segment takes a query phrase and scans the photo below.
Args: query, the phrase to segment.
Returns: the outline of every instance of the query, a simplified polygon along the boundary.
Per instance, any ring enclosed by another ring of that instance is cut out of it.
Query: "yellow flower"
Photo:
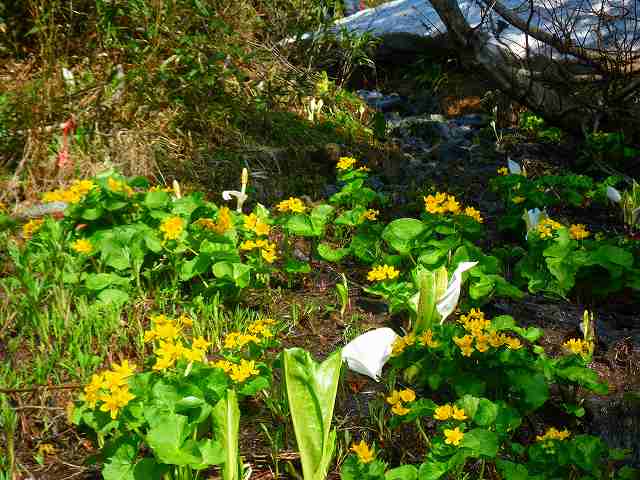
[[[133,194],[133,191],[129,185],[122,181],[116,180],[110,176],[107,181],[107,185],[110,190],[117,193],[123,192],[129,195]]]
[[[44,219],[33,219],[23,225],[22,231],[23,233],[23,237],[27,240],[31,239],[35,233],[36,233],[40,230],[44,223]]]
[[[253,375],[258,375],[259,371],[255,367],[255,361],[249,361],[242,359],[240,365],[234,365],[229,376],[234,382],[240,383],[248,379]]]
[[[454,342],[460,349],[463,356],[470,356],[474,349],[472,345],[473,339],[472,335],[466,335],[462,337],[453,337]]]
[[[252,240],[246,240],[241,243],[239,247],[241,251],[248,251],[252,250],[257,247],[256,246],[255,242]]]
[[[537,229],[539,236],[543,239],[550,238],[553,236],[553,232],[564,226],[558,222],[553,220],[549,218],[543,218],[539,223]]]
[[[386,397],[386,402],[391,405],[395,405],[399,403],[401,403],[402,399],[401,400],[400,394],[397,390],[393,390],[390,396]]]
[[[168,340],[172,341],[176,339],[180,336],[180,327],[176,325],[172,322],[158,324],[154,327],[155,335],[158,339]]]
[[[39,445],[38,444],[37,451],[38,455],[42,457],[46,455],[52,455],[56,453],[54,446],[48,443],[43,443]]]
[[[393,267],[388,265],[384,265],[380,266],[376,266],[368,273],[367,278],[370,281],[382,281],[386,279],[392,280],[398,277],[400,272]]]
[[[392,413],[397,414],[395,415],[403,416],[410,412],[410,409],[409,409],[405,407],[400,403],[396,403],[391,409]]]
[[[465,420],[468,418],[465,413],[464,409],[459,409],[455,404],[452,408],[452,418],[460,421]]]
[[[120,409],[127,405],[129,401],[135,398],[128,390],[127,388],[122,388],[109,392],[111,393],[100,396],[100,400],[104,402],[100,407],[100,411],[109,412],[112,419],[116,419]]]
[[[509,174],[509,171],[507,167],[501,167],[497,169],[497,171],[498,175],[505,176]]]
[[[516,196],[512,198],[512,202],[516,204],[518,204],[522,203],[527,199],[524,197],[520,196]]]
[[[353,166],[357,161],[355,158],[349,157],[340,157],[340,158],[337,164],[337,168],[340,170],[347,170],[352,168]]]
[[[69,189],[58,189],[51,192],[47,192],[43,194],[42,201],[46,203],[55,202],[61,202],[73,204],[80,202],[91,190],[98,187],[90,180],[80,180],[74,182]]]
[[[460,210],[460,205],[453,195],[446,194],[438,191],[435,195],[431,194],[426,197],[423,197],[425,204],[425,208],[428,213],[435,214],[441,214],[450,213],[457,214]]]
[[[216,225],[214,221],[210,218],[201,218],[194,222],[194,225],[211,231],[215,231],[216,229]]]
[[[233,368],[234,364],[226,360],[219,360],[213,363],[213,367],[219,368],[222,369],[225,373],[229,373]]]
[[[259,236],[265,236],[269,235],[270,231],[270,226],[267,224],[263,222],[259,221],[256,225],[254,229],[254,232]]]
[[[261,257],[268,263],[272,263],[276,260],[277,256],[275,250],[275,244],[270,244],[265,247],[261,249],[260,254],[261,252]]]
[[[182,313],[178,319],[178,322],[183,325],[187,326],[191,326],[193,325],[193,321],[187,314],[183,313],[183,315]]]
[[[570,436],[570,432],[566,429],[559,431],[554,427],[550,427],[545,433],[544,435],[540,436],[541,435],[536,436],[536,441],[560,440],[561,441],[566,439]]]
[[[199,349],[194,347],[190,349],[184,349],[182,352],[182,357],[189,362],[201,362],[205,354],[204,350]]]
[[[415,392],[412,389],[408,388],[399,392],[399,396],[402,401],[405,402],[411,402],[415,400],[416,398]]]
[[[566,341],[563,345],[564,348],[570,350],[572,353],[587,357],[592,354],[594,347],[593,342],[588,341],[580,339],[573,339],[573,338]]]
[[[120,365],[116,363],[112,365],[112,371],[118,375],[123,379],[132,376],[135,372],[136,365],[132,364],[130,365],[128,360],[123,360]]]
[[[155,353],[157,357],[156,362],[152,368],[155,370],[163,370],[172,367],[178,359],[182,358],[184,348],[181,342],[167,342],[161,341],[159,347],[155,349],[154,353]]]
[[[436,408],[434,413],[434,417],[436,420],[445,421],[449,419],[453,414],[453,409],[451,405],[450,404],[446,404]]]
[[[127,383],[127,378],[114,371],[105,371],[103,377],[102,388],[110,391],[114,391],[126,385]]]
[[[506,338],[503,334],[499,334],[499,333],[495,331],[491,331],[489,335],[489,343],[492,347],[497,348],[501,346]]]
[[[586,229],[584,224],[572,224],[569,229],[570,236],[572,239],[579,240],[585,239],[592,234]]]
[[[192,344],[192,348],[198,349],[201,350],[205,350],[211,346],[211,342],[206,341],[202,336],[200,336],[193,340]]]
[[[281,201],[277,206],[277,208],[280,212],[284,212],[303,213],[306,208],[302,200],[298,198],[290,197],[289,199]]]
[[[479,211],[477,210],[473,207],[466,207],[464,210],[464,215],[471,217],[479,223],[483,223],[483,219]]]
[[[517,350],[521,348],[523,346],[519,339],[511,337],[508,337],[504,338],[503,343],[511,350]]]
[[[85,400],[90,408],[95,408],[97,402],[99,398],[99,393],[102,387],[104,380],[103,374],[93,374],[89,383],[85,386],[84,390],[85,396]]]
[[[372,209],[368,209],[362,214],[361,219],[361,220],[365,220],[375,221],[380,212],[377,210]]]
[[[176,240],[181,234],[184,228],[183,222],[181,218],[175,216],[167,218],[162,222],[160,226],[160,230],[163,234],[165,240]]]
[[[79,239],[71,244],[71,248],[76,252],[82,254],[87,254],[92,253],[93,247],[90,241],[86,239]]]
[[[232,219],[230,209],[227,207],[222,207],[218,210],[218,214],[217,218],[216,223],[213,229],[216,232],[222,235],[224,233],[232,227]]]
[[[357,454],[359,461],[364,464],[369,463],[374,459],[374,453],[372,448],[371,450],[367,444],[366,444],[364,440],[361,440],[360,444],[353,444],[349,450]]]
[[[435,348],[439,346],[440,342],[434,340],[433,337],[433,333],[431,329],[427,329],[422,335],[420,338],[421,342],[426,346],[431,348]]]
[[[231,332],[226,335],[226,336],[224,340],[224,348],[227,349],[233,349],[237,347],[238,345],[238,339],[241,333],[237,332]]]
[[[464,438],[464,433],[457,427],[454,429],[445,429],[444,431],[445,439],[445,443],[454,446],[458,446],[460,442]]]

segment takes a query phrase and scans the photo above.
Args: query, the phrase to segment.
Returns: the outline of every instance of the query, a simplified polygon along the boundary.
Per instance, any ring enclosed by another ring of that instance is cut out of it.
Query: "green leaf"
[[[402,466],[392,469],[386,472],[384,479],[387,480],[416,480],[418,476],[418,471],[416,467],[412,465],[402,465]]]
[[[212,418],[213,418],[214,430],[222,443],[225,458],[224,459],[223,476],[224,480],[236,480],[241,479],[239,469],[240,465],[239,458],[239,432],[240,412],[235,391],[232,389],[228,389],[225,396],[214,406]]]
[[[168,205],[170,198],[169,194],[167,192],[157,191],[147,192],[144,199],[144,205],[151,210],[161,209]]]
[[[311,220],[307,215],[301,214],[297,214],[291,216],[287,221],[283,227],[292,235],[297,235],[307,237],[311,237],[316,236],[315,233],[314,226]]]
[[[107,304],[112,304],[119,307],[123,305],[129,301],[129,295],[127,292],[117,289],[113,289],[107,288],[99,293],[97,297],[100,302]]]
[[[448,280],[447,268],[441,267],[434,271],[430,271],[419,267],[416,275],[419,289],[416,313],[416,322],[413,331],[414,335],[418,335],[430,328],[434,322],[439,320],[439,315],[437,311],[436,306],[438,299],[442,297],[447,288]]]
[[[366,210],[363,206],[358,206],[353,209],[344,212],[336,218],[334,224],[339,225],[356,226],[362,223],[362,217]]]
[[[607,448],[601,439],[597,437],[589,435],[578,435],[569,441],[568,446],[570,454],[570,462],[578,466],[588,472],[593,472],[598,471],[606,455]]]
[[[329,244],[325,243],[320,243],[317,248],[318,253],[320,257],[327,261],[335,263],[339,262],[350,253],[350,248],[332,248]]]
[[[324,233],[325,227],[328,221],[332,216],[335,209],[333,206],[326,204],[322,204],[313,208],[310,214],[310,217],[314,236],[320,236]]]
[[[97,274],[88,274],[85,279],[85,285],[89,290],[98,291],[102,290],[112,285],[121,286],[125,286],[125,287],[129,285],[129,279],[117,275],[112,273],[99,273]]]
[[[103,208],[97,207],[96,208],[92,208],[84,209],[81,214],[81,218],[85,220],[92,221],[94,221],[100,218],[104,212]]]
[[[156,456],[161,462],[172,465],[186,466],[187,465],[197,465],[202,463],[202,458],[195,443],[186,441],[192,432],[188,424],[188,417],[186,416],[173,413],[167,413],[156,417],[146,436],[146,441]]]
[[[239,288],[245,288],[250,284],[252,267],[241,263],[217,262],[212,269],[214,274],[217,278],[231,280]]]
[[[554,371],[558,377],[571,381],[590,389],[596,393],[603,395],[608,394],[608,387],[606,383],[601,382],[597,373],[593,370],[589,368],[578,366],[568,366],[570,367],[558,368]]]
[[[549,399],[549,392],[548,385],[544,376],[542,373],[535,373],[525,369],[515,369],[506,372],[511,388],[520,394],[520,399],[526,409],[532,411],[542,406]]]
[[[603,265],[612,264],[628,268],[632,267],[634,258],[632,253],[621,248],[609,245],[600,246],[595,252],[592,253],[592,259]]]
[[[432,460],[428,460],[420,466],[418,473],[418,480],[436,480],[440,479],[443,475],[447,473],[449,469],[447,462],[443,462]]]
[[[181,280],[184,281],[188,280],[196,276],[201,275],[206,272],[207,272],[211,264],[211,257],[206,254],[200,254],[190,260],[183,262],[181,266],[180,277]]]
[[[500,472],[505,480],[526,480],[529,478],[529,474],[527,468],[523,465],[512,462],[505,460],[497,459],[496,464]]]
[[[398,252],[404,255],[409,254],[417,237],[425,230],[424,224],[419,220],[411,218],[401,218],[393,221],[386,226],[382,234],[382,238],[393,248]]]
[[[473,451],[473,455],[480,456],[486,456],[492,458],[496,456],[498,449],[498,438],[495,432],[479,428],[477,428],[464,433],[464,436],[460,444],[460,446],[468,448]]]
[[[284,271],[288,273],[301,273],[305,274],[311,272],[311,267],[308,262],[300,261],[290,258],[286,260],[284,267]]]
[[[297,442],[300,453],[304,477],[307,480],[322,480],[326,477],[335,448],[335,430],[330,430],[342,361],[341,350],[336,351],[320,364],[316,363],[308,352],[299,348],[291,348],[283,351],[283,368],[288,401]]]

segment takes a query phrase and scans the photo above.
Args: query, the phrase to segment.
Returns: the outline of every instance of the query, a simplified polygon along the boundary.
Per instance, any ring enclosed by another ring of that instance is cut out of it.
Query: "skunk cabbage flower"
[[[534,209],[531,209],[525,212],[522,217],[526,224],[527,233],[525,237],[528,240],[528,233],[533,230],[537,228],[541,220],[549,217],[545,211],[541,211],[537,208]]]
[[[381,328],[369,331],[357,337],[346,345],[343,350],[342,355],[347,362],[349,369],[378,381],[383,367],[391,356],[392,350],[392,346],[398,336],[391,328]]]
[[[225,201],[229,201],[232,197],[236,197],[237,201],[237,206],[236,211],[241,214],[243,204],[246,200],[248,198],[246,194],[246,188],[248,181],[248,170],[244,167],[242,171],[241,184],[241,191],[223,191],[222,196]]]
[[[436,308],[441,317],[441,325],[445,320],[455,309],[459,300],[462,283],[462,274],[475,266],[479,262],[461,262],[454,272],[443,295],[437,300]]]
[[[606,190],[606,194],[608,199],[615,203],[620,203],[622,199],[621,196],[620,192],[615,188],[610,186],[608,186]]]
[[[509,173],[511,174],[518,175],[523,175],[523,171],[519,164],[508,158],[507,162],[508,166]]]

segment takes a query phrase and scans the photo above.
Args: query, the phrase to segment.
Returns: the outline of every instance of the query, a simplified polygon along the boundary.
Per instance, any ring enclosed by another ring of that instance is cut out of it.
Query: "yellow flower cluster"
[[[144,333],[144,342],[152,342],[157,341],[158,345],[154,352],[157,357],[156,362],[153,367],[154,370],[164,370],[173,366],[178,360],[183,359],[189,362],[202,362],[206,361],[206,351],[212,345],[202,337],[198,337],[192,340],[190,348],[183,345],[181,334],[183,326],[191,325],[193,322],[189,317],[183,314],[177,321],[168,318],[164,315],[151,316],[152,328]]]
[[[221,235],[231,228],[233,224],[231,215],[230,211],[228,207],[221,207],[218,211],[217,220],[215,221],[210,218],[201,218],[194,222],[194,225],[219,234]]]
[[[507,167],[501,167],[497,169],[497,171],[498,175],[505,176],[509,175],[509,171]]]
[[[454,196],[446,193],[439,192],[434,195],[431,194],[424,198],[425,206],[427,212],[433,214],[445,214],[447,213],[458,214],[461,208],[459,203]]]
[[[437,407],[434,412],[434,419],[441,421],[446,421],[452,418],[452,419],[460,421],[466,420],[468,418],[465,413],[464,409],[461,409],[454,405],[449,404],[445,404]]]
[[[478,222],[479,223],[483,223],[483,218],[478,210],[473,207],[466,207],[463,212],[463,214],[472,218]]]
[[[184,225],[183,221],[180,217],[175,216],[169,217],[163,220],[159,228],[163,235],[165,240],[175,240],[179,238],[184,229]]]
[[[441,343],[433,339],[433,333],[431,329],[426,329],[423,333],[419,338],[419,339],[424,346],[431,348],[437,348],[440,344]]]
[[[414,345],[416,341],[416,337],[412,334],[405,335],[407,336],[397,338],[392,345],[392,351],[391,356],[394,357],[400,355],[404,351],[406,347]]]
[[[235,332],[231,332],[227,334],[224,340],[224,348],[231,350],[240,349],[252,342],[257,345],[261,343],[264,339],[268,339],[274,336],[270,328],[276,322],[272,319],[258,319],[250,324],[247,328],[248,333]]]
[[[164,187],[160,185],[155,185],[150,187],[148,191],[151,192],[162,192],[171,193],[175,190],[171,187]]]
[[[391,412],[397,415],[403,416],[410,412],[410,408],[406,408],[403,403],[408,403],[413,402],[416,398],[415,392],[412,389],[408,388],[400,391],[393,390],[390,395],[386,398],[386,402],[392,406]]]
[[[537,231],[541,239],[545,239],[553,237],[553,232],[559,229],[564,227],[562,224],[549,218],[543,218],[539,223],[537,227]]]
[[[455,446],[459,446],[460,442],[464,437],[464,433],[462,432],[458,426],[453,429],[444,429],[445,440],[445,444],[447,444]]]
[[[475,349],[481,353],[488,351],[491,347],[498,348],[505,344],[509,349],[514,350],[520,349],[523,345],[518,338],[510,337],[492,330],[488,330],[491,325],[491,321],[485,318],[483,312],[478,309],[473,309],[466,315],[462,315],[459,319],[466,331],[471,332],[461,337],[453,337],[453,341],[460,349],[463,356],[470,357],[474,350],[473,344],[475,339]]]
[[[393,267],[385,264],[386,265],[377,266],[368,272],[367,279],[370,281],[382,281],[387,279],[391,280],[397,278],[400,272]]]
[[[90,241],[86,239],[78,239],[71,244],[71,248],[76,252],[82,254],[89,254],[93,251],[93,247]]]
[[[593,352],[594,348],[593,342],[585,340],[572,338],[566,341],[563,345],[563,347],[575,354],[582,355],[580,356],[586,357],[590,356]]]
[[[294,197],[290,197],[289,199],[281,201],[277,206],[277,209],[281,212],[303,213],[306,208],[302,200]]]
[[[250,251],[256,249],[260,249],[261,256],[265,261],[269,263],[273,263],[277,258],[276,251],[276,247],[275,243],[270,242],[265,239],[258,239],[254,240],[246,240],[240,244],[240,250],[245,251]]]
[[[23,225],[22,230],[23,236],[26,241],[32,238],[34,234],[40,230],[44,223],[44,219],[33,219]]]
[[[373,449],[371,449],[363,439],[359,444],[355,444],[355,443],[351,446],[350,451],[353,451],[357,455],[360,462],[364,464],[369,463],[374,460],[375,457]]]
[[[77,180],[67,189],[58,189],[54,191],[44,193],[41,200],[46,203],[55,202],[62,202],[71,204],[75,204],[80,202],[92,189],[98,187],[90,180]]]
[[[354,166],[357,161],[355,158],[351,157],[340,157],[336,167],[340,170],[346,170],[350,169]]]
[[[572,224],[569,229],[570,237],[576,240],[582,240],[590,236],[591,234],[586,228],[584,224]]]
[[[134,192],[132,188],[123,181],[117,180],[110,176],[107,181],[107,185],[110,190],[117,193],[125,193],[128,195],[132,195]]]
[[[130,365],[128,360],[123,360],[120,365],[114,364],[111,370],[99,373],[93,375],[89,384],[84,387],[84,399],[90,408],[95,408],[98,402],[103,402],[100,407],[100,411],[109,412],[112,419],[116,419],[120,410],[135,398],[129,391],[128,386],[128,378],[135,373],[135,365]]]
[[[536,436],[536,441],[539,441],[557,440],[561,441],[567,439],[571,435],[569,431],[565,428],[564,430],[560,431],[554,427],[550,427],[545,433],[544,435],[540,435]]]
[[[248,361],[244,359],[242,359],[239,364],[232,366],[229,376],[233,381],[239,383],[243,382],[252,376],[260,374],[255,365],[255,361],[253,360]]]
[[[251,213],[250,215],[244,217],[244,224],[245,228],[253,232],[259,236],[267,236],[270,232],[270,228],[268,224],[259,219],[255,213]]]
[[[480,223],[483,223],[483,219],[479,211],[473,207],[467,207],[463,209],[459,202],[455,198],[455,196],[445,193],[439,192],[434,195],[432,194],[422,198],[424,198],[425,208],[428,213],[435,214],[445,214],[450,213],[455,215],[460,214],[468,216]]]
[[[360,220],[362,221],[366,220],[375,221],[377,218],[380,212],[377,210],[371,209],[367,209],[361,216]]]

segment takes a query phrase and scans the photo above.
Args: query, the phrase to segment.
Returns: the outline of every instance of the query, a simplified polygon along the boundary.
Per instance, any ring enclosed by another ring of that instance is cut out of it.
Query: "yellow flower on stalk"
[[[420,338],[420,340],[423,344],[424,345],[430,348],[437,348],[440,344],[440,342],[434,340],[433,337],[433,333],[431,329],[426,329],[423,333]]]
[[[498,175],[505,176],[507,176],[509,173],[509,171],[507,167],[501,167],[497,169],[497,171]]]
[[[184,313],[180,315],[180,317],[178,319],[178,323],[183,324],[181,325],[189,326],[189,327],[193,325],[193,319],[188,315]]]
[[[175,342],[177,343],[161,341],[159,347],[153,350],[157,357],[156,362],[152,368],[155,370],[164,370],[173,366],[177,360],[178,360],[183,356],[184,347],[181,342]]]
[[[126,387],[112,391],[108,394],[100,396],[100,400],[104,402],[100,407],[100,411],[109,412],[112,419],[116,419],[120,409],[127,405],[131,400],[135,398],[129,391]]]
[[[96,404],[99,399],[99,393],[102,388],[104,380],[103,374],[93,374],[89,383],[85,386],[84,391],[84,398],[86,402],[90,408],[95,408]]]
[[[431,194],[423,198],[425,203],[425,208],[428,213],[435,214],[443,214],[450,213],[457,214],[460,210],[460,205],[453,195],[448,194],[441,192],[437,192],[435,195]]]
[[[586,229],[584,224],[572,224],[569,228],[569,233],[571,238],[575,240],[582,240],[590,236],[592,234]]]
[[[276,260],[277,256],[275,250],[275,244],[270,244],[265,247],[261,249],[260,253],[262,258],[268,263],[272,263]]]
[[[586,341],[582,339],[575,339],[573,338],[566,341],[563,345],[564,348],[572,352],[572,353],[587,357],[593,353],[594,345],[592,341]]]
[[[229,376],[233,381],[239,383],[243,382],[249,378],[253,375],[258,375],[259,371],[256,369],[254,360],[249,361],[242,359],[239,365],[234,365]]]
[[[354,158],[352,157],[340,157],[340,158],[337,164],[337,168],[340,170],[347,170],[352,168],[354,164],[358,161]]]
[[[400,392],[396,390],[392,390],[391,395],[387,397],[386,398],[386,402],[391,405],[395,405],[399,403],[401,403],[402,400],[400,396]]]
[[[408,403],[414,401],[416,398],[415,392],[412,389],[408,388],[399,392],[400,399],[404,402]]]
[[[233,368],[234,364],[229,361],[225,360],[217,360],[217,361],[213,363],[213,367],[219,368],[223,370],[226,373],[230,373]]]
[[[394,405],[393,406],[391,410],[393,414],[400,416],[403,416],[409,413],[410,409],[403,406],[402,403],[398,403]]]
[[[112,371],[119,376],[124,379],[134,375],[136,367],[135,363],[130,365],[128,360],[123,360],[120,364],[114,363],[112,366]]]
[[[560,431],[554,427],[550,427],[545,433],[544,435],[540,436],[541,435],[536,436],[536,441],[541,442],[539,441],[557,440],[561,441],[567,439],[571,435],[569,431],[565,428],[564,430]]]
[[[392,280],[398,277],[400,272],[393,267],[385,264],[386,265],[377,266],[368,272],[367,279],[370,281],[382,281],[386,279]]]
[[[363,439],[359,444],[355,444],[355,443],[351,446],[350,451],[353,451],[357,455],[360,462],[364,464],[369,463],[375,459],[373,448],[372,450],[368,446]]]
[[[175,216],[169,217],[162,221],[160,226],[160,230],[163,234],[165,240],[176,240],[181,234],[184,229],[183,221],[180,217]]]
[[[39,445],[38,444],[37,451],[38,455],[42,457],[46,455],[54,455],[56,452],[56,450],[53,445],[52,445],[48,443],[43,443]]]
[[[217,219],[213,230],[217,233],[223,235],[227,230],[231,229],[233,223],[229,207],[221,207],[218,211]]]
[[[375,221],[377,218],[380,212],[377,210],[372,209],[368,209],[362,214],[361,219],[362,220],[366,220]]]
[[[51,192],[47,192],[43,194],[42,199],[43,203],[57,202],[61,202],[73,204],[78,203],[93,189],[98,187],[90,180],[77,180],[67,189],[58,189]]]
[[[492,347],[497,348],[501,346],[504,342],[506,338],[506,336],[495,331],[491,331],[489,335],[489,343]]]
[[[472,218],[478,222],[479,223],[483,223],[484,221],[479,211],[473,207],[466,207],[463,212],[463,214]]]
[[[467,357],[471,355],[474,349],[472,345],[473,341],[473,336],[469,335],[466,335],[462,337],[453,337],[454,343],[460,348],[462,355]]]
[[[107,185],[110,190],[114,192],[119,193],[123,192],[129,195],[133,195],[133,189],[128,185],[125,182],[117,180],[111,177],[109,177],[107,181]]]
[[[458,446],[460,442],[464,437],[464,433],[457,427],[453,429],[445,429],[444,431],[445,439],[445,443],[454,446]]]
[[[281,201],[276,207],[280,212],[284,212],[303,213],[306,208],[304,204],[300,198],[290,197],[289,199]]]
[[[516,196],[512,198],[512,202],[516,204],[518,204],[522,203],[527,199],[524,197],[520,196]]]
[[[523,346],[519,339],[511,337],[508,337],[504,338],[503,343],[504,344],[511,350],[517,350],[521,348]]]
[[[205,350],[211,346],[211,342],[206,341],[202,336],[198,336],[200,337],[195,338],[192,343],[192,348],[198,349],[201,350]]]
[[[71,248],[76,252],[82,254],[89,254],[93,251],[93,247],[90,241],[86,239],[78,239],[71,244]]]
[[[182,357],[189,362],[202,362],[203,358],[205,354],[204,350],[199,349],[191,347],[191,349],[185,348],[182,352]]]
[[[544,239],[551,238],[554,232],[555,231],[563,227],[563,225],[556,221],[549,218],[543,218],[539,223],[537,227],[537,231],[540,237],[540,238]]]
[[[26,241],[32,238],[34,234],[40,230],[44,223],[44,219],[33,219],[23,225],[22,230],[23,236]]]
[[[163,340],[167,340],[172,341],[179,338],[181,332],[181,328],[172,322],[168,323],[163,323],[159,324],[154,327],[155,337]]]
[[[127,378],[114,371],[106,371],[103,375],[103,379],[102,388],[106,390],[113,391],[125,386],[127,383]]]
[[[259,236],[265,236],[269,234],[270,230],[269,225],[259,219],[255,213],[251,213],[250,215],[244,217],[244,227],[249,230],[255,233]]]
[[[391,356],[394,357],[400,355],[404,350],[408,346],[414,345],[416,340],[414,334],[409,334],[405,336],[397,338],[392,345],[392,351]]]
[[[465,413],[464,409],[459,409],[455,404],[452,408],[452,415],[451,415],[453,419],[460,421],[466,420],[468,418]]]
[[[256,248],[256,243],[252,240],[246,240],[241,243],[239,247],[241,251],[248,251],[252,250]]]
[[[194,222],[195,226],[203,228],[207,230],[214,231],[216,230],[216,225],[214,221],[210,218],[201,218]]]
[[[452,417],[453,413],[453,409],[451,405],[450,404],[446,404],[436,408],[434,412],[434,417],[436,420],[445,421]]]

